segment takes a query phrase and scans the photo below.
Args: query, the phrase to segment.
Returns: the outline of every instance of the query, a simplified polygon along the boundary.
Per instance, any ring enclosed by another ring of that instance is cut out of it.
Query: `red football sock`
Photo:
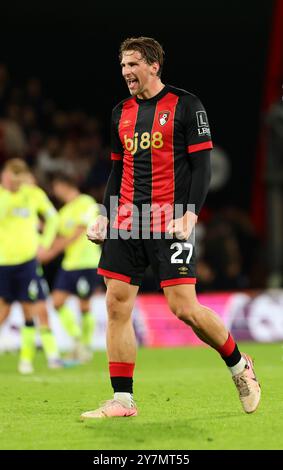
[[[109,370],[110,374],[111,382],[114,392],[120,392],[133,393],[133,376],[135,364],[134,363],[114,362],[109,362]]]

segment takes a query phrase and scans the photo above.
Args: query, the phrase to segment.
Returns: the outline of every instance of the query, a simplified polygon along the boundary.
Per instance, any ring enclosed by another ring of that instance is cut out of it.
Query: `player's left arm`
[[[82,204],[81,211],[77,220],[77,224],[74,229],[72,233],[68,236],[62,234],[59,227],[59,232],[56,237],[48,251],[44,255],[41,260],[41,262],[46,263],[50,261],[57,256],[66,250],[66,248],[77,240],[83,235],[86,235],[88,225],[99,213],[99,209],[97,204],[94,199],[91,205],[88,201],[86,205]]]
[[[49,249],[44,251],[39,257],[41,262],[43,263],[47,263],[63,252],[64,252],[66,248],[76,240],[82,235],[86,233],[86,226],[77,226],[71,236],[67,237],[61,235],[57,235],[50,248]]]
[[[209,188],[211,175],[210,152],[209,150],[204,150],[200,152],[197,152],[192,156],[190,161],[191,171],[191,184],[187,204],[189,208],[181,218],[172,220],[168,226],[168,230],[171,234],[175,233],[178,238],[186,240],[188,239],[198,219],[199,214],[206,198]]]
[[[34,197],[37,204],[37,212],[44,220],[43,229],[40,235],[39,240],[39,251],[48,250],[52,244],[57,234],[59,221],[58,217],[58,213],[46,194],[42,189],[38,187],[33,187]]]
[[[209,188],[211,177],[211,152],[208,150],[203,150],[193,154],[190,159],[191,173],[192,174],[191,183],[187,205],[194,205],[194,214],[198,216],[205,201]]]
[[[175,233],[176,236],[181,239],[188,239],[198,219],[199,214],[206,198],[209,188],[211,175],[210,152],[213,146],[211,139],[211,135],[206,112],[200,100],[196,96],[190,95],[186,97],[187,103],[185,101],[184,112],[184,118],[186,145],[188,156],[188,162],[191,172],[191,179],[190,190],[188,195],[187,206],[188,208],[182,217],[178,219],[173,219],[169,224],[167,229],[171,234]]]

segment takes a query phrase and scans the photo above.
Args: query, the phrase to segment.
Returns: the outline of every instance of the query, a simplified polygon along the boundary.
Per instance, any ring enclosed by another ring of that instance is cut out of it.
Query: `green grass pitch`
[[[36,360],[36,373],[31,376],[21,376],[16,372],[17,354],[0,355],[0,449],[137,449],[179,449],[283,449],[283,349],[281,344],[262,345],[250,343],[240,345],[240,349],[252,355],[256,361],[256,371],[262,385],[262,401],[256,413],[251,415],[244,414],[229,372],[222,361],[215,352],[207,348],[151,349],[139,349],[135,378],[135,397],[139,410],[139,417],[96,420],[89,422],[79,422],[80,412],[95,408],[101,401],[112,397],[108,376],[106,353],[96,352],[92,364],[61,370],[48,371],[42,353],[38,353]]]

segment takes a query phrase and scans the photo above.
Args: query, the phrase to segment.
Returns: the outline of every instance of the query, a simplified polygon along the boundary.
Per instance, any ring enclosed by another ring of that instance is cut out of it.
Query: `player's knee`
[[[198,327],[198,323],[199,311],[198,304],[196,303],[185,302],[184,299],[180,299],[176,296],[169,299],[169,306],[171,310],[176,316],[180,320],[193,327]]]
[[[62,307],[63,303],[61,302],[53,302],[54,309],[57,310],[58,310]]]
[[[89,312],[90,310],[90,303],[89,299],[80,299],[80,309],[83,315],[84,314],[85,314]]]
[[[55,290],[52,294],[52,302],[55,309],[57,310],[64,305],[65,301],[67,300],[68,294],[64,292],[58,291],[60,290]]]
[[[53,296],[55,297],[52,297],[53,306],[55,310],[57,310],[64,305],[64,301],[59,297]]]
[[[127,296],[124,291],[112,290],[109,293],[108,291],[106,297],[106,301],[108,316],[110,321],[125,321],[129,319],[131,315],[131,306],[129,305],[129,301]]]

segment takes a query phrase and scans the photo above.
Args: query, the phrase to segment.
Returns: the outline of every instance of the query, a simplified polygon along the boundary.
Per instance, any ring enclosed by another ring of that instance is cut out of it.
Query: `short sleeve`
[[[213,144],[211,138],[211,134],[207,114],[205,109],[198,97],[194,95],[190,94],[185,96],[183,104],[184,108],[185,124],[185,133],[187,152],[190,154],[199,151],[204,150],[208,150],[213,148]]]
[[[31,194],[32,192],[33,199],[37,204],[37,213],[43,215],[45,221],[43,231],[39,237],[39,245],[43,247],[49,249],[54,240],[58,229],[58,215],[53,205],[45,193],[42,189],[36,186],[30,186]]]
[[[29,188],[32,192],[32,196],[36,204],[37,208],[37,212],[42,215],[46,218],[51,217],[57,215],[57,210],[56,212],[55,208],[43,190],[37,186],[30,186],[30,188]]]

